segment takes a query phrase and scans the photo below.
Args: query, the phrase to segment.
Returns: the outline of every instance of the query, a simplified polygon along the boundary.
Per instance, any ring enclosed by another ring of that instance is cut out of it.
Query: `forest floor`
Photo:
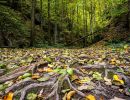
[[[130,100],[130,48],[127,44],[122,47],[114,48],[110,47],[98,46],[92,46],[88,48],[80,49],[55,49],[57,48],[49,49],[38,48],[24,49],[5,49],[7,48],[0,49],[0,96],[1,100],[59,100]]]

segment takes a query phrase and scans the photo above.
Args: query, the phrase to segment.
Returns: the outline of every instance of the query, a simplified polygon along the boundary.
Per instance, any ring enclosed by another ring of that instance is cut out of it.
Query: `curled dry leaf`
[[[119,75],[113,75],[113,83],[116,85],[123,85],[124,83],[124,82]]]
[[[106,77],[104,77],[105,84],[108,85],[112,85],[111,79],[109,79]]]
[[[83,86],[79,86],[78,89],[79,90],[90,90],[94,89],[94,86],[90,85],[81,85]]]
[[[90,94],[86,96],[86,100],[96,100],[95,96],[94,96]]]
[[[116,97],[115,97],[112,99],[109,100],[126,100],[121,98]]]
[[[62,100],[66,100],[67,96],[67,92],[62,99]]]
[[[4,97],[4,100],[13,100],[14,93],[13,92],[9,92],[7,95],[7,96]]]
[[[75,91],[70,91],[67,95],[67,100],[71,100],[71,97],[77,92]]]
[[[52,72],[54,71],[50,68],[44,67],[46,68],[40,68],[36,70],[39,72]]]
[[[32,79],[36,79],[40,78],[39,74],[37,73],[32,75]]]

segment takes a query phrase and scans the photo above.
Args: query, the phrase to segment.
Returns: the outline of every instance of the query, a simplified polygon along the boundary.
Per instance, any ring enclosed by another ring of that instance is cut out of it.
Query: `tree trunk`
[[[58,34],[57,25],[57,19],[58,11],[57,13],[58,8],[56,7],[58,7],[57,2],[57,0],[55,0],[55,21],[56,19],[54,30],[54,43],[57,44],[57,38]]]
[[[40,0],[40,4],[41,14],[41,20],[40,18],[41,22],[41,32],[43,30],[42,25],[43,27],[43,18],[42,14],[43,8],[42,4],[43,4],[42,0]]]
[[[130,31],[130,0],[128,0],[128,6],[129,14],[128,18],[129,22],[129,33]]]
[[[35,12],[36,0],[32,0],[32,9],[31,22],[31,28],[30,41],[30,46],[33,46],[34,45],[35,33]]]
[[[51,42],[51,30],[50,17],[50,0],[48,0],[48,34],[49,42],[51,45],[52,40]]]

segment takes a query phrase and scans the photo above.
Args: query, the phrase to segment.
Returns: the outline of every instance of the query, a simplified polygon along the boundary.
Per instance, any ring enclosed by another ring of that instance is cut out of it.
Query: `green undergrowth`
[[[18,40],[19,42],[24,41],[25,43],[25,38],[27,38],[29,34],[28,33],[28,28],[27,28],[23,19],[20,13],[16,11],[15,11],[12,9],[6,6],[0,5],[0,29],[1,31],[5,36],[7,38],[11,41],[13,45],[18,45]]]

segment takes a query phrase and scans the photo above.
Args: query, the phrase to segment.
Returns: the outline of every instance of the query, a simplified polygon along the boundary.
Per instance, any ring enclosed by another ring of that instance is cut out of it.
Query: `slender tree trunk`
[[[41,27],[40,25],[41,29],[41,33],[43,29],[43,27],[42,29],[43,23],[43,15],[42,17],[43,8],[42,4],[43,4],[42,0],[40,0],[40,4],[41,14],[41,20],[40,18],[41,22]]]
[[[54,41],[56,45],[57,43],[57,39],[58,33],[57,26],[57,22],[56,23],[55,21],[54,35]],[[57,21],[57,16],[58,12],[57,13],[58,8],[57,10],[58,5],[57,4],[57,0],[55,0],[55,18],[56,20]]]
[[[85,37],[87,33],[87,17],[86,4],[86,0],[83,0],[83,31],[84,29],[83,34],[84,32],[83,37],[84,35],[83,42],[83,47],[87,46],[86,45],[86,37]]]
[[[52,36],[51,38],[51,30],[50,17],[50,0],[48,0],[48,33],[49,43],[51,44],[52,41],[51,40]]]
[[[78,17],[79,11],[79,7],[77,2],[77,26],[79,23]]]
[[[129,22],[129,33],[130,31],[130,0],[128,0],[128,6],[129,14],[128,18]]]
[[[35,12],[36,0],[32,0],[32,10],[31,14],[32,12],[31,19],[31,28],[30,41],[30,46],[33,46],[34,45],[35,33]]]
[[[93,32],[93,5],[91,0],[90,7],[91,7],[90,10],[91,10],[90,13],[90,34],[94,33]]]
[[[62,2],[62,8],[61,21],[61,29],[63,32],[63,24],[64,20],[63,22],[64,14],[64,4],[63,0],[62,0],[61,4]]]

